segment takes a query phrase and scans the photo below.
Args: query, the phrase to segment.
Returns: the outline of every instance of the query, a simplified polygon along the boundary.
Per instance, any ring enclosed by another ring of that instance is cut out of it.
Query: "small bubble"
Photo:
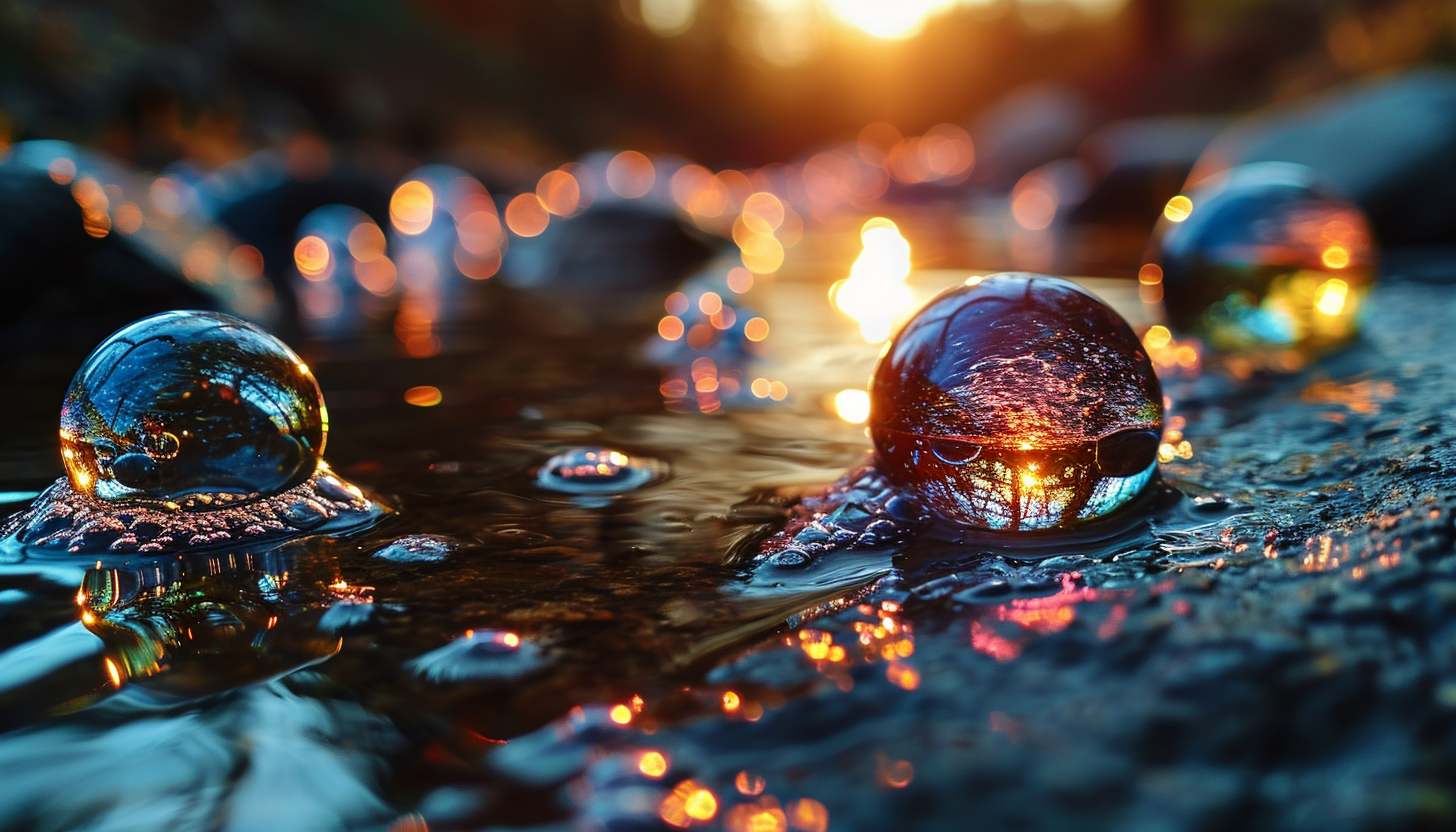
[[[651,459],[630,456],[620,451],[601,447],[577,447],[552,457],[540,469],[536,481],[540,487],[559,492],[587,495],[605,495],[625,493],[655,480],[663,473],[661,463]]]
[[[457,544],[449,538],[437,535],[409,535],[390,541],[387,545],[373,553],[372,557],[397,563],[431,563],[444,561]]]

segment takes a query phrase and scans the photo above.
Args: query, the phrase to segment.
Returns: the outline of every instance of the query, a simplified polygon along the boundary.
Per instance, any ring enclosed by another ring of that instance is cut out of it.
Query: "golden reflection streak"
[[[440,404],[443,399],[442,393],[438,388],[431,386],[417,386],[408,389],[404,395],[404,400],[409,404],[420,407],[430,407]]]
[[[871,343],[886,341],[895,322],[912,301],[911,291],[903,284],[911,270],[910,245],[900,233],[894,222],[884,217],[875,217],[865,223],[861,230],[862,251],[851,268],[849,277],[834,284],[830,290],[830,297],[835,306],[858,323],[864,340]]]
[[[550,214],[534,192],[518,194],[508,204],[505,211],[505,222],[510,231],[522,237],[534,237],[544,232],[549,225]]]
[[[835,411],[839,418],[852,424],[863,424],[868,420],[870,413],[870,398],[868,392],[862,389],[851,388],[842,390],[835,394],[834,401]]]
[[[717,799],[712,792],[695,781],[689,779],[681,782],[664,798],[659,806],[659,817],[669,825],[679,828],[686,828],[694,822],[705,822],[710,820],[716,815],[718,807]]]
[[[1349,250],[1343,246],[1332,245],[1322,251],[1321,260],[1324,266],[1333,269],[1342,269],[1348,266],[1352,260]]]
[[[607,164],[606,177],[609,188],[620,197],[631,199],[643,197],[651,190],[656,178],[655,168],[651,160],[644,154],[637,151],[627,150],[619,153]]]
[[[347,246],[352,256],[360,262],[372,261],[384,256],[386,251],[386,239],[384,234],[373,221],[365,221],[357,224],[350,232],[347,238]]]
[[[801,832],[827,832],[829,825],[829,814],[827,808],[820,802],[811,798],[802,798],[789,804],[787,808],[788,823],[792,828]]]
[[[836,19],[873,37],[890,40],[901,40],[915,36],[923,30],[929,18],[953,8],[957,0],[861,0],[821,0],[823,6]]]
[[[536,187],[536,194],[547,211],[556,216],[570,216],[580,208],[580,186],[575,177],[563,170],[553,170],[542,176]]]
[[[643,775],[655,779],[660,778],[665,775],[668,769],[668,760],[660,751],[647,751],[639,757],[638,769]]]

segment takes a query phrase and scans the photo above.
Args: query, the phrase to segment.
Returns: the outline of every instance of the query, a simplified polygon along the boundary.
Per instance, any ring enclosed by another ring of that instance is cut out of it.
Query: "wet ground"
[[[491,281],[479,286],[484,318],[448,329],[439,357],[397,358],[387,338],[299,344],[331,406],[328,457],[337,471],[379,494],[398,511],[368,532],[340,539],[309,536],[271,549],[108,563],[8,555],[0,568],[0,828],[22,830],[641,828],[798,829],[1368,829],[1448,827],[1456,816],[1456,558],[1452,495],[1456,449],[1448,435],[1456,378],[1444,349],[1456,310],[1447,255],[1424,255],[1398,264],[1372,297],[1363,340],[1287,374],[1169,371],[1170,424],[1188,444],[1142,501],[1090,529],[955,546],[929,541],[824,559],[809,570],[748,569],[742,555],[781,525],[792,502],[863,461],[868,441],[826,403],[836,390],[863,384],[877,352],[827,306],[822,275],[763,281],[744,297],[774,325],[767,354],[744,374],[783,382],[788,397],[743,398],[711,414],[666,412],[660,372],[642,358],[666,290],[610,310],[598,299],[518,293]],[[53,419],[75,361],[63,356],[6,374],[16,402],[0,442],[0,489],[14,511],[59,474]],[[569,495],[540,488],[535,471],[554,454],[578,445],[604,445],[662,462],[659,479],[622,496]],[[1133,319],[1142,314],[1131,282],[1090,283]],[[923,296],[965,274],[925,272],[912,280]],[[403,395],[419,385],[439,388],[439,404],[413,407]]]

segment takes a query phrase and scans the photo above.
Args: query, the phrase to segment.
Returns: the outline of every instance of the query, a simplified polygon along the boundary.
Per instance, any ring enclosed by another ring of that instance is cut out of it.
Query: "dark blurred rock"
[[[0,283],[5,289],[4,303],[0,305],[0,352],[9,357],[57,350],[83,352],[120,327],[150,314],[177,308],[216,309],[216,303],[175,272],[141,253],[132,243],[114,232],[97,239],[84,230],[82,211],[67,187],[57,184],[44,173],[12,166],[0,166]]]
[[[1189,185],[1229,167],[1256,161],[1289,161],[1312,167],[1366,210],[1379,240],[1385,246],[1448,242],[1456,237],[1456,71],[1431,69],[1411,72],[1393,79],[1355,84],[1305,102],[1278,106],[1240,120],[1211,143],[1188,178]]]
[[[1078,152],[1078,159],[1094,181],[1088,196],[1072,211],[1069,219],[1075,223],[1139,222],[1146,227],[1156,218],[1167,200],[1178,193],[1183,182],[1206,147],[1228,124],[1222,118],[1159,117],[1119,121],[1102,127],[1084,142]]]
[[[521,288],[544,290],[568,290],[592,293],[667,288],[679,282],[685,274],[708,259],[714,249],[698,234],[687,229],[668,209],[650,206],[642,207],[617,203],[589,209],[578,217],[555,221],[538,237],[513,240],[503,268],[503,280]]]
[[[1027,84],[1012,91],[985,111],[971,130],[977,157],[972,180],[1002,190],[1009,189],[1023,174],[1049,161],[1071,155],[1087,136],[1094,124],[1090,107],[1083,97],[1067,87],[1049,83]]]
[[[238,194],[222,204],[216,211],[216,221],[241,240],[258,248],[266,265],[265,274],[272,284],[288,318],[295,318],[298,311],[297,297],[290,281],[297,230],[304,218],[317,209],[326,205],[337,204],[358,208],[368,215],[382,228],[388,228],[390,190],[383,184],[363,176],[337,174],[314,181],[300,181],[289,176],[248,192]]]

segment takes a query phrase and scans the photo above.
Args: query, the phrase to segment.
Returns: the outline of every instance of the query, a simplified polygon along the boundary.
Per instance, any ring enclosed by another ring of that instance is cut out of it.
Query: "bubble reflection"
[[[289,548],[263,552],[189,556],[151,561],[138,566],[97,567],[86,570],[77,595],[82,623],[105,643],[105,667],[114,688],[136,683],[153,690],[194,696],[230,688],[323,660],[339,651],[339,641],[326,629],[310,625],[308,613],[329,608],[346,598],[349,603],[369,603],[369,595],[340,581],[327,563],[301,559]]]

